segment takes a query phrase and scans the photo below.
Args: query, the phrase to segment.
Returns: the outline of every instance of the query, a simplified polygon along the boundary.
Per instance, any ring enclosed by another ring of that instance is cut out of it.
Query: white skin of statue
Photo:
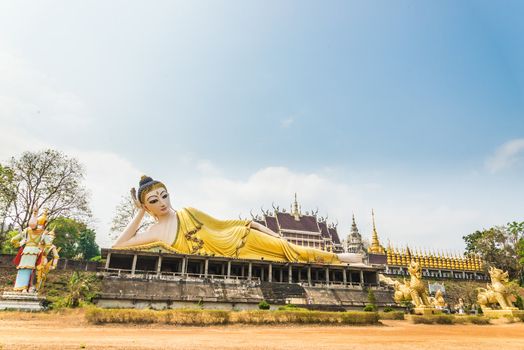
[[[143,205],[138,200],[133,200],[139,211],[129,224],[115,243],[113,247],[125,247],[145,244],[156,241],[161,241],[169,245],[176,240],[176,229],[166,230],[166,224],[170,217],[176,214],[170,203],[169,194],[165,188],[158,188],[147,193]],[[156,223],[151,226],[144,232],[140,234],[136,234],[138,228],[146,212],[146,211],[156,219]],[[279,235],[261,224],[251,221],[250,226],[255,229],[272,236],[279,237]]]
[[[134,205],[138,208],[138,212],[133,219],[124,230],[113,246],[121,248],[145,244],[157,241],[160,241],[170,245],[175,241],[177,229],[170,226],[168,230],[168,224],[176,221],[170,220],[176,213],[171,204],[169,194],[165,188],[161,187],[150,191],[145,195],[144,204],[140,203],[133,194]],[[146,212],[146,211],[156,219],[156,222],[148,228],[145,232],[137,234],[137,231]],[[337,255],[342,262],[362,263],[362,258],[359,254],[343,253]],[[252,221],[250,227],[274,237],[280,237],[280,235],[260,224]]]

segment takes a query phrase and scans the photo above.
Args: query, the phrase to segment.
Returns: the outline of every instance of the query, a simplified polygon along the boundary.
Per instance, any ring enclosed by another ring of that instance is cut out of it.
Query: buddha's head
[[[156,217],[160,217],[169,214],[171,210],[171,205],[168,192],[164,184],[147,176],[142,176],[139,183],[139,187],[137,195],[139,201],[149,213]]]

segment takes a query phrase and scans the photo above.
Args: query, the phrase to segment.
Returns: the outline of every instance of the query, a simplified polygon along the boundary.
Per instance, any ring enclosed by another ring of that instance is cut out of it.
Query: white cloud
[[[282,128],[287,128],[291,126],[294,122],[294,118],[290,117],[285,119],[284,119],[280,121],[280,124]]]
[[[25,151],[35,151],[50,148],[60,150],[71,156],[76,157],[86,168],[85,185],[91,195],[91,205],[95,220],[94,224],[97,232],[97,239],[100,244],[107,246],[109,242],[108,233],[114,210],[122,195],[126,195],[131,187],[141,175],[140,171],[124,158],[112,152],[85,150],[79,150],[73,147],[58,147],[54,140],[72,128],[82,128],[89,124],[88,109],[81,97],[56,87],[51,77],[41,73],[20,57],[10,53],[7,49],[0,47],[0,118],[0,161],[4,161],[13,156],[18,156]]]
[[[498,147],[494,154],[489,157],[486,161],[486,166],[489,171],[493,173],[507,169],[521,162],[524,157],[524,138],[520,138],[511,140]]]
[[[437,191],[420,193],[411,188],[397,188],[374,183],[356,183],[350,178],[342,182],[331,177],[330,172],[308,173],[297,172],[285,167],[268,167],[260,169],[251,175],[240,179],[229,176],[205,174],[201,176],[178,179],[175,186],[171,186],[169,179],[164,179],[173,195],[172,200],[174,207],[194,206],[220,219],[236,218],[240,215],[244,218],[250,217],[249,211],[260,214],[260,206],[270,210],[272,202],[288,211],[296,191],[303,211],[319,209],[319,216],[329,216],[330,221],[339,223],[339,233],[342,239],[347,236],[351,223],[351,213],[355,213],[359,228],[364,238],[369,238],[371,234],[371,208],[375,208],[378,232],[383,244],[387,244],[388,239],[397,245],[404,245],[408,244],[412,247],[428,247],[452,249],[459,252],[463,246],[462,236],[482,227],[482,223],[494,218],[488,218],[479,211],[457,203],[448,203],[449,199]]]

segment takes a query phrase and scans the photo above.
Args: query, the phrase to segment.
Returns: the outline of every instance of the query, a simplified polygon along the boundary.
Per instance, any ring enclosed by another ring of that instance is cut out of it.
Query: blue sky
[[[481,228],[522,219],[524,132],[524,30],[522,1],[465,1],[164,1],[95,1],[89,2],[59,1],[0,3],[0,72],[4,73],[0,83],[0,117],[6,137],[1,145],[2,160],[27,149],[54,147],[79,157],[87,166],[87,186],[91,189],[100,243],[106,244],[108,222],[118,199],[142,172],[166,180],[178,195],[175,205],[193,205],[221,217],[248,215],[250,209],[276,202],[287,206],[296,190],[305,208],[320,207],[320,212],[337,220],[343,237],[349,229],[350,215],[354,211],[364,234],[369,234],[371,207],[376,208],[380,236],[402,244],[462,249],[462,235]],[[28,133],[36,140],[26,142]]]

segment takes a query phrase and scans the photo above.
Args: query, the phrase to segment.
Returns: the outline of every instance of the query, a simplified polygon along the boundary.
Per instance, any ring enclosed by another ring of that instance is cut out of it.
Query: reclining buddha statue
[[[227,257],[285,262],[324,263],[327,264],[362,263],[362,256],[358,254],[343,253],[339,254],[293,244],[266,227],[256,222],[247,220],[218,220],[195,208],[186,208],[176,211],[171,206],[169,194],[166,187],[162,182],[154,180],[150,177],[144,176],[140,179],[138,191],[132,188],[131,193],[138,212],[113,245],[113,249],[146,250],[160,248],[177,253]],[[146,212],[155,218],[156,222],[141,233],[137,233]]]

